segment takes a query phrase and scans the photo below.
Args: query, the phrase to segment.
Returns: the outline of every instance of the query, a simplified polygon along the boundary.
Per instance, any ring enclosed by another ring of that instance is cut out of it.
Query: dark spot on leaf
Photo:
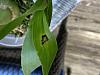
[[[41,39],[42,45],[48,41],[48,39],[47,35],[42,35],[42,41]]]

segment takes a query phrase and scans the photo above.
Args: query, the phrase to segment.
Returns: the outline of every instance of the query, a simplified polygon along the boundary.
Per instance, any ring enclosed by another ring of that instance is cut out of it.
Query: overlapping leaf
[[[27,32],[26,36],[23,47],[22,46],[21,59],[21,64],[24,75],[30,75],[31,72],[41,65],[39,58],[33,44],[32,43],[32,36],[31,38],[32,31],[29,29]]]
[[[31,21],[30,22],[31,27],[30,25],[30,27],[32,31],[32,41],[35,48],[37,52],[42,65],[43,75],[48,75],[48,73],[55,57],[57,50],[57,46],[55,38],[53,36],[49,30],[48,23],[46,18],[45,13],[44,11],[39,11],[35,13]]]
[[[30,9],[20,16],[7,24],[1,25],[3,27],[0,27],[0,39],[1,39],[6,35],[13,29],[15,28],[22,23],[22,22],[25,18],[27,16],[31,14],[33,14],[37,11],[40,10],[44,10],[45,9],[47,5],[46,6],[46,1],[45,0],[41,1],[43,0],[39,0],[34,4],[33,5]]]
[[[46,0],[47,2],[47,8],[45,10],[46,17],[49,24],[50,25],[52,14],[52,0]]]

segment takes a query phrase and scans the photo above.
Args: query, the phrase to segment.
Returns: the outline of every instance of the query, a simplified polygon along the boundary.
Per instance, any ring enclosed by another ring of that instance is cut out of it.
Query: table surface
[[[65,61],[65,68],[70,67],[70,69],[72,73],[69,75],[100,75],[100,0],[86,0],[82,1],[78,7],[73,11],[69,17],[68,22],[68,31],[69,33],[68,40],[66,48]]]

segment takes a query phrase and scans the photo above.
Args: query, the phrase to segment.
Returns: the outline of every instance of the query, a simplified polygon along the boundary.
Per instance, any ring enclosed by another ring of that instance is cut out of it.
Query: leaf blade
[[[42,66],[43,75],[48,75],[48,73],[55,57],[58,49],[57,46],[56,40],[55,39],[49,30],[48,23],[46,18],[45,13],[44,11],[39,11],[33,15],[35,16],[33,17],[31,22],[30,22],[32,26],[31,25],[32,33],[32,40],[36,50],[37,50],[38,55],[41,62]],[[41,40],[43,40],[43,36],[45,36],[44,39],[47,38],[48,40],[44,42],[44,43],[43,45]]]
[[[24,75],[30,75],[31,72],[41,65],[39,58],[33,45],[31,39],[32,39],[31,35],[31,31],[30,28],[27,32],[26,36],[23,47],[22,46],[21,59],[21,64]]]
[[[25,17],[31,14],[34,14],[36,11],[43,10],[47,7],[45,6],[47,6],[45,1],[43,1],[41,2],[40,0],[38,1],[34,4],[33,5],[30,9],[20,16],[7,24],[1,25],[2,27],[0,29],[0,39],[1,39],[6,35],[13,29],[17,27],[17,26],[21,24]]]
[[[47,0],[47,4],[48,4],[46,9],[45,10],[45,11],[46,16],[49,26],[51,22],[52,12],[52,0]]]

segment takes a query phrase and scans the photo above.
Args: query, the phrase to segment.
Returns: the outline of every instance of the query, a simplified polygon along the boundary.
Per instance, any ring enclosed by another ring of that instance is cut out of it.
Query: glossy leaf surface
[[[39,11],[35,13],[31,21],[30,22],[30,26],[31,24],[30,28],[32,29],[32,41],[35,48],[38,54],[40,61],[42,65],[43,75],[48,75],[48,73],[55,57],[56,55],[57,50],[57,46],[56,41],[52,34],[49,30],[48,23],[46,18],[45,13],[44,11]]]

